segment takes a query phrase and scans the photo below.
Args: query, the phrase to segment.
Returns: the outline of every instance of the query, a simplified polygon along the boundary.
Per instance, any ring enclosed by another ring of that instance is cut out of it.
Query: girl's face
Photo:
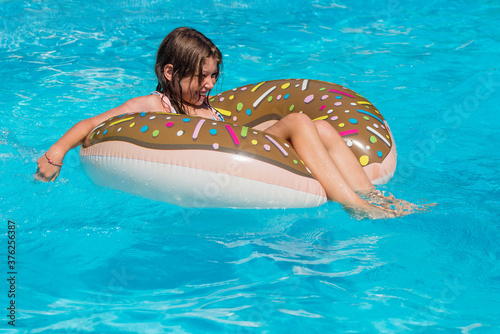
[[[182,90],[182,100],[187,103],[193,105],[198,106],[202,105],[206,98],[208,93],[214,86],[218,77],[218,69],[217,64],[214,58],[208,58],[203,66],[203,77],[200,85],[199,83],[198,74],[192,77],[186,77],[181,79],[180,83]]]

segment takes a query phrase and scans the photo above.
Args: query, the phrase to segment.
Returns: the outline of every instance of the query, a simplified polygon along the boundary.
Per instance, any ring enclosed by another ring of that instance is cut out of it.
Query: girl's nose
[[[216,79],[210,76],[206,76],[208,77],[205,79],[204,86],[208,89],[206,90],[211,90],[215,85]]]

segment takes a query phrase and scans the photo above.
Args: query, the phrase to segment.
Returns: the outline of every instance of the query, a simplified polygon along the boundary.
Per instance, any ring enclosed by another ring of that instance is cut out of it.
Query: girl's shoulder
[[[156,111],[160,112],[166,109],[161,100],[161,99],[156,96],[150,95],[145,95],[136,97],[135,97],[125,102],[123,106],[126,110],[127,108],[127,112],[150,111]]]
[[[171,103],[169,98],[164,94],[160,92],[156,91],[154,91],[150,93],[149,96],[156,96],[160,97],[160,99],[162,106],[164,110],[170,113],[177,113],[177,112],[173,107]]]

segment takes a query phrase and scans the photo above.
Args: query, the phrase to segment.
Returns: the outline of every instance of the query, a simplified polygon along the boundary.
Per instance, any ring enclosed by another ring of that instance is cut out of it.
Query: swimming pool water
[[[498,109],[500,102],[500,29],[497,23],[500,5],[492,1],[320,1],[101,1],[0,1],[0,176],[1,276],[0,307],[8,308],[8,220],[16,222],[16,328],[8,325],[7,310],[0,319],[0,328],[7,333],[198,333],[211,332],[246,333],[323,332],[342,333],[499,333],[498,300],[500,296],[499,194]],[[166,33],[183,24],[197,28],[213,40],[224,54],[224,73],[215,90],[220,91],[248,83],[278,78],[312,78],[340,83],[361,93],[374,103],[390,123],[398,148],[398,169],[392,181],[381,188],[409,201],[439,203],[429,212],[391,220],[355,221],[333,202],[314,209],[274,210],[186,209],[95,186],[80,169],[77,150],[70,151],[58,182],[47,184],[32,181],[37,158],[75,122],[118,105],[132,97],[145,94],[155,89],[153,66],[156,49]]]

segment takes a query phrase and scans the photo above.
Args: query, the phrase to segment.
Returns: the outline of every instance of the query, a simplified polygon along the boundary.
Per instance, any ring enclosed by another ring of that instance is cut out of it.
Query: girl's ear
[[[173,65],[171,64],[166,64],[164,68],[164,75],[167,80],[168,81],[172,81],[173,69]]]

